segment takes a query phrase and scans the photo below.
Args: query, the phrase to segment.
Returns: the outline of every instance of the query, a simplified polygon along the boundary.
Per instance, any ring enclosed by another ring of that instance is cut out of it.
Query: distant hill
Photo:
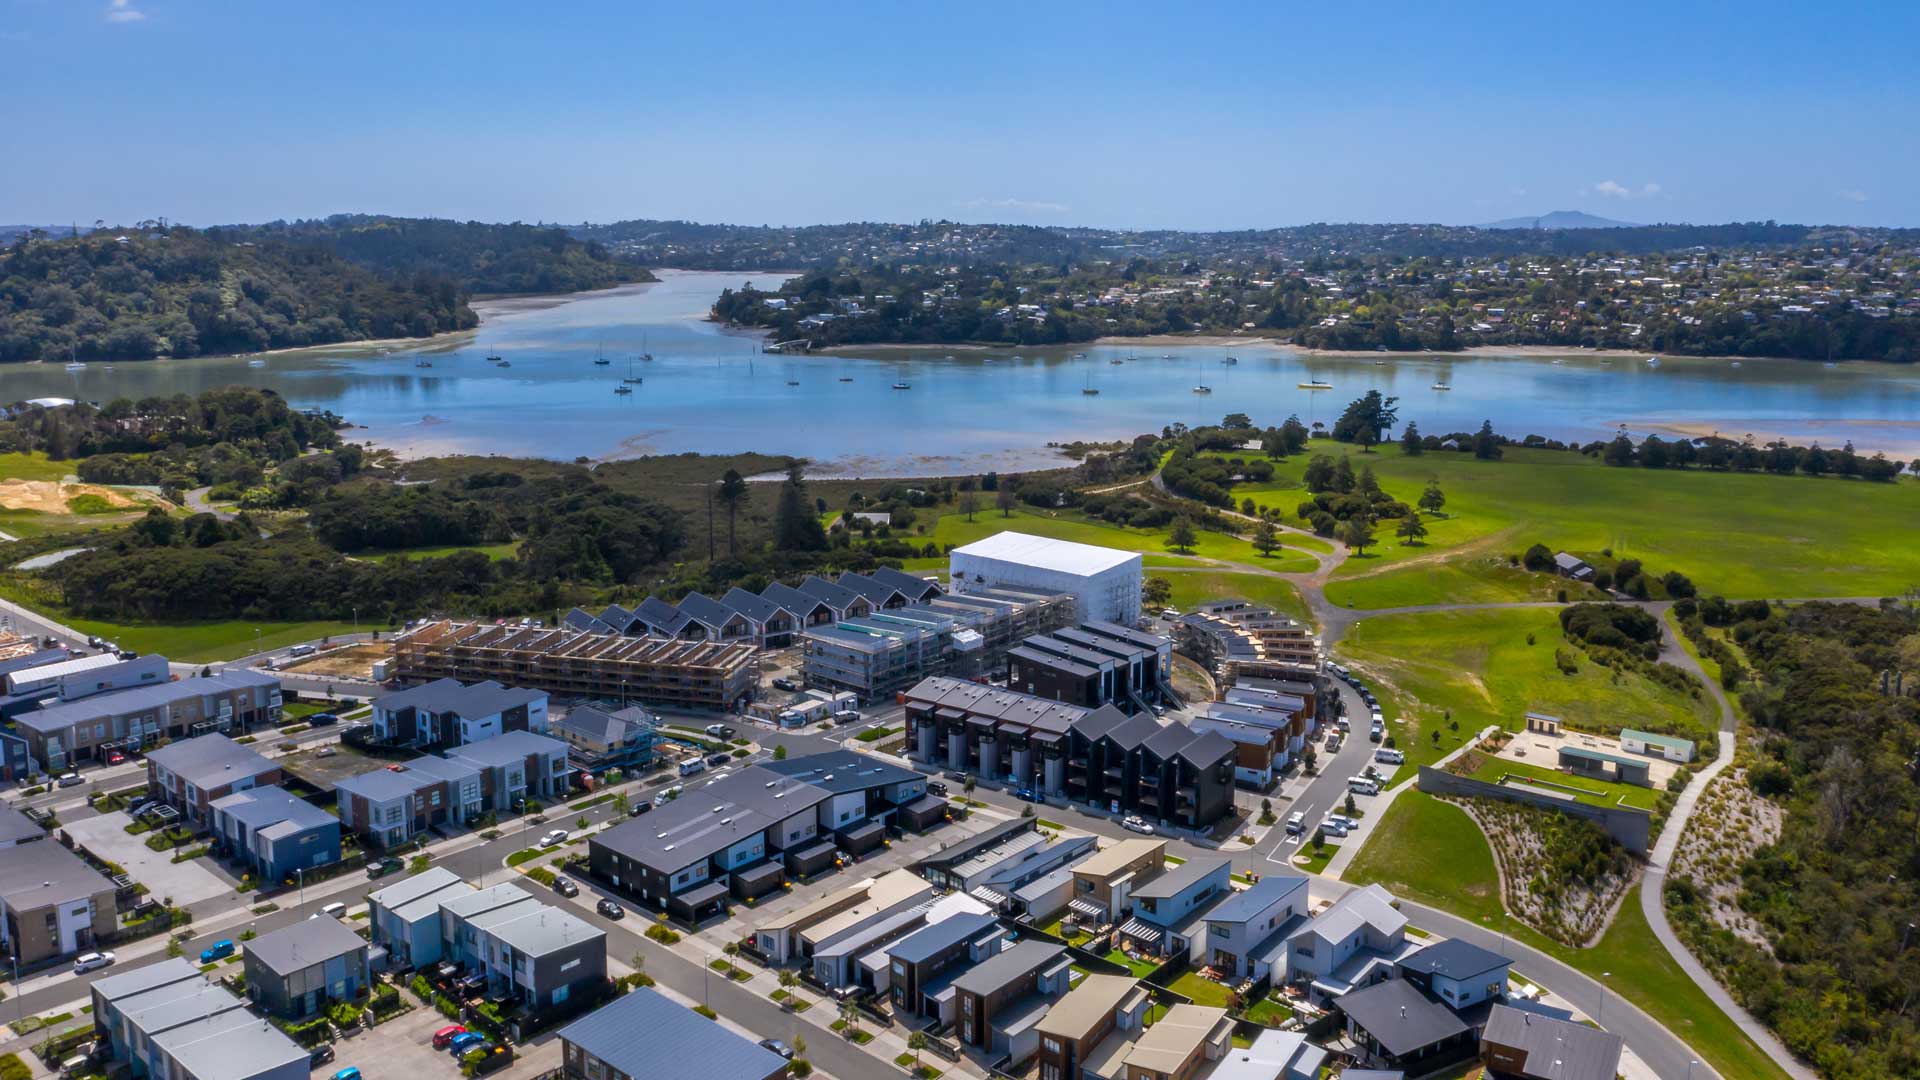
[[[1516,217],[1485,224],[1480,228],[1499,230],[1525,230],[1532,229],[1549,230],[1638,227],[1637,223],[1609,219],[1579,211],[1558,210],[1539,217]]]

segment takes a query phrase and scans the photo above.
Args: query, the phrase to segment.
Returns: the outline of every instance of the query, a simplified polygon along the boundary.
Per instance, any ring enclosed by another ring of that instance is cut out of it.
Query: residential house
[[[430,755],[345,778],[335,785],[341,824],[370,847],[389,848],[403,844],[432,829],[462,827],[484,812],[481,791],[481,769],[473,764]]]
[[[1619,1074],[1623,1043],[1620,1036],[1579,1023],[1495,1004],[1488,1015],[1481,1041],[1481,1057],[1492,1080],[1611,1080]]]
[[[1562,550],[1553,556],[1553,569],[1556,574],[1577,581],[1588,582],[1595,578],[1595,569],[1583,560]]]
[[[1506,996],[1511,960],[1463,939],[1453,938],[1430,944],[1408,955],[1398,963],[1403,978],[1435,996],[1455,1010],[1464,1010],[1487,1001],[1501,1000]]]
[[[1259,959],[1310,913],[1310,900],[1307,875],[1288,869],[1268,870],[1251,886],[1235,892],[1206,913],[1207,932],[1204,962],[1231,980],[1246,978],[1258,979],[1269,975],[1269,965]]]
[[[1039,1034],[1036,1027],[1052,1002],[1066,993],[1070,982],[1071,960],[1064,947],[1035,940],[1018,943],[964,972],[952,984],[957,1003],[955,1031],[963,1044],[974,1047],[990,1058],[1007,1055],[1012,1063],[1019,1064],[1039,1049]]]
[[[727,1027],[700,1015],[651,988],[637,988],[560,1030],[562,1075],[568,1080],[776,1080],[788,1071],[787,1060]]]
[[[107,942],[118,929],[115,884],[63,845],[52,841],[25,842],[0,852],[0,941],[22,969],[69,954],[90,951]]]
[[[822,927],[818,935],[810,935],[810,965],[814,978],[831,989],[860,988],[884,997],[889,992],[891,969],[886,953],[892,944],[925,928],[962,915],[992,915],[984,903],[960,893],[939,897],[930,896],[911,905],[898,907],[853,921],[839,920],[844,929],[834,931],[831,924]]]
[[[370,938],[372,944],[386,949],[396,967],[424,968],[441,960],[444,953],[440,912],[443,902],[478,892],[476,888],[445,867],[435,866],[368,894]]]
[[[1210,1074],[1208,1080],[1318,1080],[1331,1055],[1329,1051],[1308,1041],[1304,1032],[1263,1029],[1246,1048],[1233,1048]],[[1349,1077],[1357,1074],[1350,1071],[1342,1075]]]
[[[1082,1067],[1109,1037],[1130,1042],[1144,1027],[1144,1019],[1151,1002],[1151,994],[1133,977],[1095,973],[1085,976],[1080,983],[1055,1003],[1036,1026],[1039,1037],[1038,1080],[1082,1080]]]
[[[802,622],[802,615],[774,600],[734,586],[721,598],[721,602],[747,619],[752,631],[753,643],[761,648],[778,649],[791,645]]]
[[[999,911],[1011,911],[1015,893],[1029,884],[1060,871],[1064,871],[1077,861],[1093,853],[1098,845],[1095,836],[1066,836],[1012,853],[977,876],[968,893]]]
[[[150,752],[147,757],[148,794],[165,800],[197,828],[210,824],[210,803],[236,792],[279,784],[284,777],[278,765],[252,749],[221,734],[215,733],[178,741]]]
[[[1681,764],[1691,763],[1695,756],[1695,743],[1691,740],[1628,728],[1620,732],[1621,749],[1628,754],[1642,754]]]
[[[373,699],[373,734],[383,744],[437,751],[481,742],[509,732],[546,733],[548,722],[548,695],[543,691],[508,687],[490,680],[468,685],[451,678],[442,678]]]
[[[1473,1029],[1447,1006],[1406,980],[1389,979],[1335,998],[1332,1005],[1344,1016],[1344,1030],[1355,1048],[1355,1055],[1360,1065],[1399,1069],[1419,1076],[1472,1057],[1477,1046]]]
[[[1006,933],[991,913],[960,913],[930,924],[893,942],[885,949],[889,970],[887,990],[896,1016],[923,1016],[949,1025],[954,1021],[952,983],[964,969],[999,953]]]
[[[1222,1061],[1231,1047],[1233,1022],[1224,1009],[1187,1004],[1176,1005],[1140,1035],[1123,1059],[1125,1080],[1191,1080],[1208,1063]]]
[[[1100,925],[1116,923],[1133,908],[1133,890],[1160,875],[1165,870],[1165,840],[1135,837],[1111,842],[1103,849],[1071,867],[1074,884],[1069,907],[1076,915]]]
[[[986,875],[1008,858],[1044,845],[1046,839],[1039,835],[1035,818],[1019,818],[1002,821],[972,836],[955,842],[924,857],[913,865],[914,870],[936,886],[960,892],[968,892],[982,882]]]
[[[187,958],[172,958],[95,980],[90,987],[94,1031],[113,1061],[135,1076],[179,1080],[308,1080],[311,1070],[309,1052],[266,1020],[253,1014],[244,1001],[212,982]]]
[[[1010,895],[1010,914],[1028,919],[1037,924],[1043,924],[1062,912],[1073,896],[1073,875],[1070,865],[1060,867],[1015,888]]]
[[[867,901],[873,888],[880,879],[868,879],[848,887],[830,892],[753,928],[751,937],[754,947],[775,965],[783,965],[801,958],[800,936],[803,931]],[[924,889],[926,884],[908,871],[895,871],[886,878],[905,873],[906,877],[897,879],[910,884],[915,895],[931,896],[931,889]]]
[[[550,722],[550,733],[568,744],[568,758],[575,767],[595,776],[615,768],[628,772],[645,771],[653,761],[657,744],[657,722],[653,715],[639,705],[615,709],[588,705],[573,706],[561,719]]]
[[[281,693],[278,679],[251,670],[235,669],[211,676],[191,678],[99,694],[15,715],[14,732],[25,741],[28,753],[39,768],[49,772],[61,772],[76,762],[102,759],[113,750],[143,749],[164,738],[185,741],[209,733],[250,731],[256,726],[280,722]]]
[[[295,880],[298,872],[329,865],[341,860],[341,823],[337,817],[277,786],[249,788],[210,802],[210,824],[218,851],[237,860],[262,882],[270,885]]]
[[[568,763],[568,744],[559,739],[526,731],[513,731],[480,742],[467,744],[448,750],[445,755],[447,762],[471,766],[478,771],[483,811],[509,812],[526,800],[549,802],[564,799],[572,788],[572,770]]]
[[[336,918],[323,916],[303,920],[258,936],[245,944],[244,957],[247,996],[271,1014],[290,1019],[302,1019],[322,1010],[328,1003],[355,999],[370,986],[369,943]]]
[[[1119,928],[1119,936],[1150,955],[1176,955],[1184,953],[1197,960],[1204,956],[1206,938],[1205,913],[1231,890],[1231,859],[1221,856],[1197,855],[1132,890],[1135,907],[1131,918]]]
[[[1346,893],[1290,934],[1283,948],[1261,958],[1277,971],[1274,982],[1305,986],[1316,996],[1336,997],[1393,976],[1397,962],[1416,949],[1405,941],[1406,919],[1392,905],[1393,897],[1378,885],[1368,885]]]
[[[561,1006],[577,995],[593,992],[606,980],[606,932],[563,910],[541,903],[516,885],[507,884],[440,901],[447,959],[463,964],[470,973],[486,975],[488,994],[502,996],[537,1011]]]
[[[0,805],[0,850],[45,839],[48,831],[19,810],[7,805]]]

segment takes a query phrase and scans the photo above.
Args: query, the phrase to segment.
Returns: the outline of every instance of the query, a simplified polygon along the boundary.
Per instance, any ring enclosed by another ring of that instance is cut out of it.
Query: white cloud
[[[105,17],[107,21],[117,23],[129,23],[145,21],[147,17],[145,13],[133,7],[133,0],[109,0],[109,5]]]
[[[976,198],[967,201],[964,205],[970,209],[1008,210],[1028,214],[1063,214],[1071,211],[1071,207],[1061,203],[1010,198],[991,199],[983,198]]]
[[[1858,203],[1863,203],[1868,201],[1868,195],[1863,191],[1856,189],[1848,189],[1838,192],[1839,197],[1845,200]]]
[[[1663,189],[1660,184],[1650,182],[1643,185],[1637,190],[1626,186],[1614,180],[1608,179],[1595,184],[1591,190],[1598,195],[1608,198],[1630,199],[1639,198],[1650,198],[1661,194]]]

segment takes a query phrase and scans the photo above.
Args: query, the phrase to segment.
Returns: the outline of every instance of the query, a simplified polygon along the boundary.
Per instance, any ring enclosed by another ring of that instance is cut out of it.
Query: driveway
[[[175,905],[186,905],[234,892],[234,885],[208,868],[206,857],[175,864],[171,862],[172,851],[153,851],[144,842],[147,834],[129,835],[124,830],[130,822],[123,810],[61,825],[76,841],[101,858],[120,864],[138,882],[147,886],[153,899],[170,899]]]

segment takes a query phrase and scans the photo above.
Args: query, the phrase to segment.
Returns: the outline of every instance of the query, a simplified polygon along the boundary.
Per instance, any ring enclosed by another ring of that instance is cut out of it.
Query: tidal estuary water
[[[90,365],[72,373],[59,364],[0,366],[0,400],[55,396],[92,400],[186,393],[237,383],[272,388],[297,406],[329,408],[360,427],[350,435],[413,456],[453,453],[604,459],[663,453],[755,450],[811,457],[819,474],[916,475],[1028,467],[1059,462],[1046,443],[1127,437],[1171,424],[1216,422],[1228,412],[1246,412],[1259,424],[1277,424],[1291,414],[1330,425],[1348,401],[1375,387],[1400,399],[1400,417],[1431,433],[1473,429],[1488,418],[1501,433],[1582,440],[1608,437],[1623,424],[1633,433],[1752,435],[1883,450],[1904,460],[1920,456],[1920,371],[1887,364],[1665,358],[1655,367],[1641,357],[1468,355],[1314,357],[1252,341],[1225,346],[1129,343],[1042,349],[867,349],[836,356],[760,354],[757,336],[726,331],[704,319],[719,290],[748,280],[771,289],[785,276],[667,271],[659,283],[570,297],[486,301],[478,330],[417,343],[316,348],[259,356]],[[1332,390],[1300,389],[1313,380],[1332,384]],[[615,392],[631,371],[633,394]]]

